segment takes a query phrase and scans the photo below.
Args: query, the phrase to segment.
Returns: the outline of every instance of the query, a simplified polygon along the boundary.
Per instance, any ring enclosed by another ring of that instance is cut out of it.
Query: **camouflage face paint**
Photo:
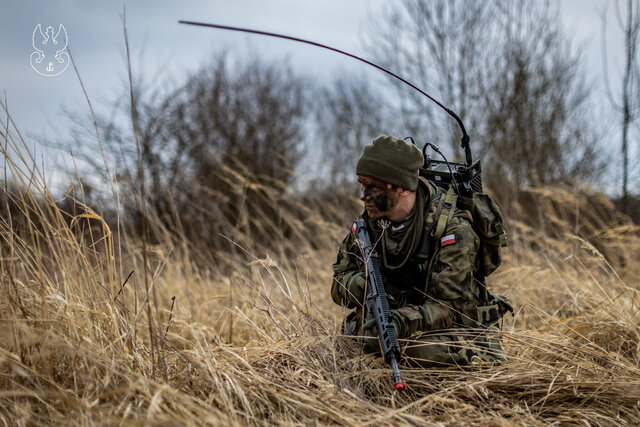
[[[377,209],[382,212],[386,212],[391,210],[397,204],[398,200],[397,194],[394,191],[390,190],[375,194],[371,200]]]
[[[397,205],[399,199],[395,190],[388,184],[373,178],[363,176],[359,176],[358,180],[362,186],[361,189],[360,198],[364,203],[370,217],[373,218],[377,218],[383,216]]]

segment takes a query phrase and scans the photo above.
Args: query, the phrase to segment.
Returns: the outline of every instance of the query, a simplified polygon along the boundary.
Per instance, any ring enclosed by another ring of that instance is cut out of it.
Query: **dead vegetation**
[[[393,392],[387,367],[378,357],[363,355],[351,341],[338,333],[343,311],[330,301],[331,264],[350,217],[356,213],[357,201],[326,202],[302,200],[289,191],[272,192],[271,186],[253,183],[246,172],[231,171],[235,188],[254,191],[262,196],[249,199],[238,215],[259,211],[270,202],[273,216],[245,216],[243,221],[207,225],[220,228],[220,239],[235,249],[217,252],[218,261],[206,264],[193,253],[196,246],[149,216],[154,242],[147,246],[149,292],[145,291],[142,247],[138,238],[78,201],[72,214],[55,201],[28,156],[20,157],[19,138],[9,133],[8,126],[2,131],[4,161],[14,186],[2,199],[0,279],[0,419],[4,425],[92,424],[357,425],[536,425],[552,424],[633,425],[640,423],[640,332],[638,328],[640,229],[616,214],[610,202],[596,193],[537,188],[521,194],[509,221],[510,244],[503,266],[490,278],[494,291],[511,296],[518,314],[505,319],[504,332],[510,363],[504,366],[468,369],[403,369],[407,392]],[[278,245],[265,246],[260,240],[271,234]],[[286,222],[288,235],[278,232]]]

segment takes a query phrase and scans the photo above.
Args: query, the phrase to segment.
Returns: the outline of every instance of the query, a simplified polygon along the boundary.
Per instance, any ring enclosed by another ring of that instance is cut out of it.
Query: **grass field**
[[[388,368],[380,358],[363,354],[351,340],[338,334],[344,311],[332,303],[329,293],[335,251],[360,205],[354,197],[338,202],[304,200],[292,193],[263,189],[260,204],[271,203],[275,218],[249,217],[235,223],[220,223],[220,240],[232,244],[232,249],[215,253],[216,261],[208,264],[195,254],[194,241],[174,236],[150,214],[148,226],[153,239],[143,241],[138,233],[125,232],[114,218],[105,218],[80,203],[73,214],[61,209],[28,159],[9,155],[8,145],[15,143],[5,127],[3,131],[5,168],[14,187],[1,199],[0,322],[0,420],[3,425],[205,424],[224,425],[544,425],[549,424],[640,425],[640,314],[640,229],[617,215],[608,199],[594,192],[544,188],[522,192],[505,209],[510,242],[502,267],[489,278],[494,292],[510,296],[517,313],[504,319],[504,338],[510,362],[505,366],[459,369],[402,369],[407,392],[393,392]],[[256,229],[271,234],[275,243],[265,247]],[[286,235],[276,233],[283,222],[290,226]],[[241,179],[239,186],[244,189],[257,184]]]

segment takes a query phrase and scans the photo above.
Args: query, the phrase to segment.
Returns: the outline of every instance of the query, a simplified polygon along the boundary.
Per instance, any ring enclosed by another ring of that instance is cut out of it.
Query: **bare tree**
[[[220,224],[229,224],[233,227],[242,221],[250,228],[247,218],[254,214],[277,217],[277,209],[260,202],[266,195],[258,193],[268,188],[269,198],[283,191],[293,175],[293,166],[304,155],[305,129],[308,107],[305,82],[286,63],[264,61],[256,57],[243,61],[235,61],[225,52],[188,76],[184,84],[167,88],[149,81],[134,79],[134,95],[142,162],[146,173],[145,184],[152,213],[166,229],[180,231],[203,247],[216,248],[220,239]],[[122,197],[122,204],[130,219],[136,220],[138,213],[131,198],[138,194],[139,179],[137,173],[135,140],[125,117],[129,110],[129,96],[123,96],[110,106],[111,115],[98,115],[98,125],[109,164],[115,164],[118,184]],[[75,153],[91,166],[85,175],[94,176],[103,170],[86,118],[75,117],[76,127],[75,139],[72,143]],[[257,212],[248,212],[249,207]]]
[[[484,119],[480,124],[485,155],[491,158],[491,168],[486,168],[488,181],[495,187],[507,178],[519,188],[530,185],[541,185],[573,179],[586,180],[599,176],[606,164],[598,150],[598,134],[589,121],[591,114],[589,101],[590,87],[586,81],[580,55],[576,53],[569,38],[563,35],[558,19],[558,9],[538,2],[522,0],[498,3],[494,15],[498,27],[496,31],[498,38],[493,45],[498,53],[493,60],[493,75],[487,79],[489,84],[482,88],[484,101],[480,103]]]
[[[481,96],[487,58],[491,48],[489,44],[492,28],[489,24],[495,7],[490,2],[466,1],[436,1],[404,0],[389,4],[382,15],[382,19],[373,21],[367,44],[376,61],[393,70],[434,95],[451,108],[466,122],[468,128],[473,129],[480,115],[473,107]],[[407,130],[415,135],[447,142],[458,156],[462,154],[457,151],[460,136],[457,124],[425,97],[396,80],[390,80],[400,95],[400,110]]]
[[[397,125],[392,125],[385,103],[384,95],[373,87],[370,81],[364,77],[341,73],[334,80],[330,85],[320,88],[315,104],[316,108],[315,112],[318,134],[322,141],[322,149],[323,159],[329,168],[331,186],[345,186],[353,183],[356,162],[364,146],[377,136],[383,133],[395,133],[401,130]]]
[[[617,25],[624,35],[624,47],[625,59],[619,92],[614,94],[611,88],[608,71],[608,64],[606,59],[607,53],[605,39],[607,20],[606,11],[603,17],[603,71],[605,85],[610,103],[615,110],[621,117],[622,192],[622,209],[625,213],[629,213],[629,161],[630,145],[629,141],[632,131],[631,126],[640,116],[640,66],[638,50],[640,43],[640,2],[632,0],[627,0],[625,14],[620,9],[619,1],[614,1],[614,8]]]
[[[167,124],[168,132],[180,152],[188,154],[194,172],[199,180],[209,179],[218,162],[238,162],[258,176],[288,182],[292,177],[293,165],[300,161],[303,154],[304,132],[303,126],[306,115],[306,105],[303,80],[294,74],[290,68],[277,63],[265,63],[254,58],[245,64],[232,64],[227,55],[221,55],[211,63],[193,74],[178,95],[177,105],[172,111],[172,120]]]
[[[482,2],[459,0],[436,0],[428,2],[417,0],[404,0],[392,4],[370,35],[370,45],[377,61],[385,61],[402,75],[430,90],[461,116],[472,138],[472,151],[484,154],[485,177],[496,191],[500,191],[505,182],[511,182],[518,188],[529,185],[539,185],[576,178],[585,179],[596,177],[602,166],[597,150],[598,138],[589,120],[588,97],[590,88],[585,81],[579,55],[559,25],[557,8],[548,3],[529,0]],[[456,147],[460,136],[453,121],[444,115],[429,117],[431,137]],[[410,100],[418,107],[412,113],[426,112],[426,100],[417,98]],[[410,99],[404,87],[399,93],[405,99]]]

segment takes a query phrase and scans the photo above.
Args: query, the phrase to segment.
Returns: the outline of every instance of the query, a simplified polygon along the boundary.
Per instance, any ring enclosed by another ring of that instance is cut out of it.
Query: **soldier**
[[[408,339],[403,346],[404,358],[424,366],[445,365],[466,365],[487,362],[505,362],[504,349],[498,333],[502,305],[486,290],[482,275],[478,275],[480,239],[472,227],[473,218],[470,211],[453,206],[448,210],[444,192],[431,182],[419,177],[419,171],[424,159],[420,150],[413,144],[393,136],[383,134],[365,148],[357,163],[356,172],[361,188],[360,198],[364,203],[364,219],[377,252],[382,276],[398,338]],[[357,243],[353,234],[349,232],[341,245],[333,269],[334,273],[331,292],[334,302],[348,308],[356,308],[345,318],[344,333],[354,336],[364,336],[364,351],[379,352],[375,319],[365,315],[366,278]],[[434,233],[441,215],[446,215],[440,233]]]

